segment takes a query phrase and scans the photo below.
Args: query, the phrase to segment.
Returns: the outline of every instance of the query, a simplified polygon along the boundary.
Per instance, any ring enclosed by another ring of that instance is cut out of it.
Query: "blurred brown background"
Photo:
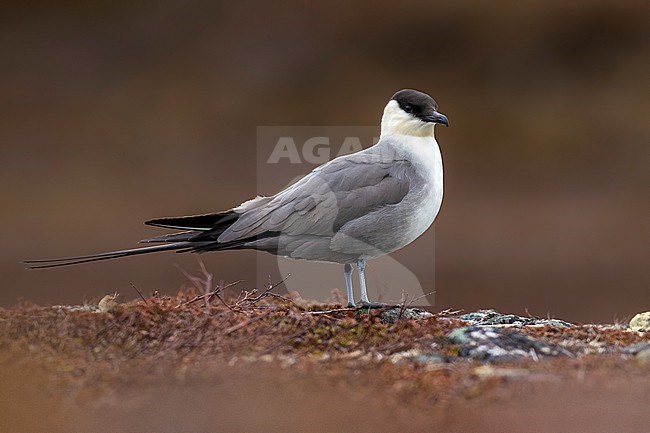
[[[46,271],[25,271],[19,260],[63,256],[132,246],[136,240],[161,233],[140,223],[154,217],[207,212],[227,208],[255,195],[275,192],[258,190],[255,173],[256,132],[259,125],[378,125],[383,107],[394,91],[408,86],[433,94],[452,126],[437,130],[446,168],[446,197],[435,228],[436,256],[435,270],[436,308],[492,308],[515,313],[550,314],[574,321],[612,321],[650,307],[648,253],[649,142],[650,12],[646,1],[586,1],[564,2],[327,2],[319,3],[289,2],[24,2],[5,8],[0,27],[2,113],[0,117],[3,246],[0,261],[3,278],[0,305],[10,306],[21,296],[39,303],[78,303],[118,290],[125,299],[136,297],[129,282],[145,291],[176,292],[186,280],[173,263],[193,271],[197,266],[194,257],[162,254]],[[257,252],[233,252],[203,256],[217,280],[255,279]],[[394,257],[411,268],[425,286],[433,286],[432,265],[418,262],[418,250],[431,247],[433,231]]]

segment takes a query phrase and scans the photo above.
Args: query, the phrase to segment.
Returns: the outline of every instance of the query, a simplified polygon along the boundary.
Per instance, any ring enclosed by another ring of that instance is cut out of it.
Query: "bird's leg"
[[[380,308],[388,306],[382,303],[374,303],[370,302],[368,297],[367,292],[365,277],[365,267],[366,263],[365,259],[357,259],[357,267],[359,275],[360,290],[361,302],[362,307],[367,308]]]
[[[359,277],[360,290],[361,302],[363,306],[367,306],[370,302],[368,298],[366,285],[365,278],[365,259],[358,259],[357,264],[358,271]]]
[[[344,264],[344,271],[346,288],[348,301],[348,307],[355,307],[354,295],[353,291],[352,280],[352,266],[349,264]]]

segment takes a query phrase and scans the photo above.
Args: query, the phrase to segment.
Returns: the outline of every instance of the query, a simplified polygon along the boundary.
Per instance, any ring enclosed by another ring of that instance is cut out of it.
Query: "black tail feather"
[[[142,243],[158,243],[181,242],[190,241],[206,232],[190,231],[186,231],[184,232],[180,232],[162,235],[151,238],[143,239],[138,242]]]
[[[275,232],[266,232],[253,237],[222,243],[218,243],[218,237],[240,216],[232,210],[220,213],[174,218],[164,218],[147,221],[146,224],[166,228],[185,229],[189,231],[178,232],[141,240],[142,243],[162,243],[159,245],[155,245],[88,255],[46,260],[30,260],[22,262],[30,269],[38,269],[58,267],[111,259],[156,252],[174,250],[179,253],[187,252],[198,253],[213,251],[249,248],[272,252],[278,249],[273,244],[255,245],[255,241],[270,237],[275,237],[279,234]]]
[[[187,242],[179,242],[170,244],[149,246],[145,247],[100,253],[96,254],[54,259],[36,260],[28,260],[23,262],[30,269],[37,269],[50,268],[78,264],[111,259],[130,256],[162,251],[179,250],[190,247],[191,243]]]
[[[146,221],[145,224],[159,227],[183,230],[189,230],[204,231],[213,230],[223,225],[228,226],[234,222],[240,216],[235,212],[231,210],[223,212],[190,216],[161,218]]]

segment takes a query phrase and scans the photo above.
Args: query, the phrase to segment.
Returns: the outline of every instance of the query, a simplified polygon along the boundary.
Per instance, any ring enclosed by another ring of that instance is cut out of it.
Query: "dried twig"
[[[251,304],[254,304],[264,298],[269,296],[270,292],[275,289],[286,281],[292,274],[289,274],[279,282],[275,284],[269,284],[263,293],[257,296],[252,298],[245,296],[240,302],[247,302]],[[257,293],[257,289],[255,289],[249,293],[247,291],[247,295],[249,294],[251,295]]]
[[[318,311],[306,311],[301,314],[305,315],[327,315],[333,313],[339,312],[356,311],[356,307],[344,307],[346,308],[341,308],[328,310]]]
[[[414,303],[420,300],[421,299],[425,298],[430,295],[432,295],[436,293],[435,291],[430,291],[432,292],[429,292],[417,297],[414,297],[407,305],[407,307],[409,307]]]
[[[229,283],[224,286],[220,284],[216,289],[208,293],[210,299],[214,296],[218,298],[226,307],[232,310],[232,307],[228,305],[225,301],[220,295],[221,292],[226,289],[240,283],[245,280],[238,280],[234,282]],[[204,299],[205,295],[198,295],[191,299],[179,305],[187,305],[195,302],[199,300]]]
[[[434,314],[437,317],[456,316],[465,311],[461,309],[457,310],[447,309]]]
[[[207,314],[210,310],[210,292],[212,291],[212,287],[213,275],[208,272],[203,261],[197,255],[197,259],[200,265],[202,272],[204,276],[203,284],[204,288],[204,306]],[[215,290],[221,290],[218,286]]]
[[[132,283],[130,283],[130,285],[138,294],[142,300],[146,303],[147,303],[147,301],[139,289]]]
[[[201,278],[191,275],[178,265],[177,266],[184,275],[197,289],[202,288],[204,294],[195,296],[194,298],[179,305],[189,305],[203,298],[206,311],[209,311],[211,298],[215,296],[228,308],[232,311],[232,306],[231,308],[219,294],[226,289],[244,281],[245,280],[240,280],[224,285],[222,280],[219,285],[213,289],[213,275],[209,272],[200,258],[197,258],[204,278]]]
[[[396,325],[398,321],[399,322],[402,317],[403,313],[406,308],[406,303],[408,300],[408,293],[406,293],[403,289],[402,293],[402,297],[403,301],[400,305],[400,310],[397,318],[395,322]]]
[[[428,296],[435,293],[435,291],[429,292],[420,296],[416,297],[409,301],[408,299],[409,295],[403,289],[402,294],[402,301],[400,304],[400,308],[398,316],[395,322],[396,324],[402,318],[403,314],[406,309],[411,307],[415,302]]]
[[[281,295],[271,292],[269,292],[268,295],[274,298],[276,298],[288,303],[289,303],[297,307],[302,309],[296,302],[291,299]]]
[[[226,285],[224,285],[224,280],[220,280],[219,286],[219,289],[214,291],[213,295],[217,297],[222,303],[225,306],[230,310],[232,311],[232,309],[225,301],[221,296],[220,293],[221,292],[228,288],[237,284],[243,281],[244,280],[239,280],[233,283],[230,283]]]

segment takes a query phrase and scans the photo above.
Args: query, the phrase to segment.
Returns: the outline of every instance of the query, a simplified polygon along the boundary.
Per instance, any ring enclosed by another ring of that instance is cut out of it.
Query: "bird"
[[[425,232],[433,223],[441,208],[443,197],[443,168],[441,152],[434,135],[436,124],[449,125],[448,117],[438,112],[437,102],[426,93],[412,89],[401,89],[393,95],[383,110],[379,141],[372,146],[354,153],[340,156],[321,165],[283,190],[271,196],[258,196],[228,210],[198,215],[159,218],[146,221],[146,225],[175,230],[175,232],[139,241],[151,245],[135,248],[57,259],[24,261],[28,268],[37,269],[57,267],[163,251],[202,253],[216,251],[251,249],[295,259],[343,264],[348,307],[356,307],[352,280],[353,264],[357,267],[361,307],[375,307],[384,305],[369,301],[365,278],[366,262],[405,247]]]

